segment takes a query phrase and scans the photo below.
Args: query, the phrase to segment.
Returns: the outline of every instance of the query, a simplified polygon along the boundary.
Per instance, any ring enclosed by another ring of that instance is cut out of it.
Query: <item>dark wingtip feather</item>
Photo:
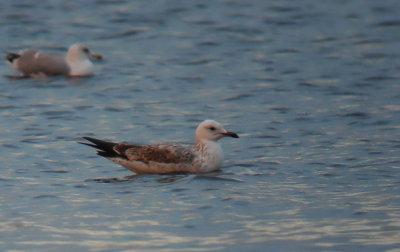
[[[84,137],[82,138],[92,143],[78,142],[78,143],[82,144],[98,149],[97,154],[104,157],[111,157],[119,155],[114,151],[114,147],[116,144],[117,143],[109,142],[89,137]]]
[[[5,58],[11,63],[13,63],[14,60],[19,58],[20,56],[19,54],[13,53],[7,53],[6,57]]]
[[[97,146],[93,144],[83,142],[79,142],[77,143],[85,145],[95,148],[97,148]]]
[[[97,155],[107,158],[115,157],[118,155],[114,152],[115,153],[111,153],[103,151],[97,151]]]

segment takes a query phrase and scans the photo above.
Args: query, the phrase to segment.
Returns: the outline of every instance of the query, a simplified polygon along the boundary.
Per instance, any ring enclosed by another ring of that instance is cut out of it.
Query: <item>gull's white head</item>
[[[236,133],[228,131],[227,131],[223,128],[221,124],[213,120],[206,120],[199,124],[197,128],[196,133],[196,143],[198,143],[202,141],[217,141],[221,138],[229,136],[230,137],[237,138],[239,137]]]
[[[67,55],[68,60],[74,61],[77,60],[89,60],[90,56],[90,50],[85,46],[81,44],[73,44],[69,49]]]
[[[91,56],[90,51],[86,46],[79,44],[73,44],[68,50],[66,58],[69,66],[71,70],[70,71],[70,75],[73,76],[85,76],[92,75],[94,70],[94,67],[90,59]]]

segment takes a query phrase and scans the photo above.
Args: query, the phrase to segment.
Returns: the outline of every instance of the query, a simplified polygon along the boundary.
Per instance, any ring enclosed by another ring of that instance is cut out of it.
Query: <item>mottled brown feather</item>
[[[125,154],[126,151],[131,148],[135,148],[142,147],[138,145],[122,144],[116,144],[113,148],[113,149],[116,153],[122,157],[127,158]]]
[[[124,155],[128,160],[133,160],[140,161],[146,163],[152,162],[167,163],[189,163],[193,161],[195,157],[192,151],[186,147],[182,146],[174,145],[152,145],[150,146],[131,146],[125,150]]]

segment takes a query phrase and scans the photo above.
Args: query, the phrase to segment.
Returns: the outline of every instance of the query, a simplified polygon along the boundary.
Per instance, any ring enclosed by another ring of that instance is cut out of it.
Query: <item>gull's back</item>
[[[15,68],[27,76],[42,74],[50,76],[51,75],[68,75],[70,71],[69,67],[65,59],[65,54],[55,52],[47,53],[43,52],[39,52],[36,50],[32,49],[23,52],[18,60],[14,64]]]

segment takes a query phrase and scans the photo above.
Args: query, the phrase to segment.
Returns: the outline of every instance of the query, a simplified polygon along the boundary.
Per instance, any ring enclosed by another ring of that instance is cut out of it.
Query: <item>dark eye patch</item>
[[[86,47],[85,46],[82,50],[86,53],[89,53],[91,51]]]
[[[212,126],[213,127],[208,128],[212,131],[215,131],[216,129],[216,128]]]

